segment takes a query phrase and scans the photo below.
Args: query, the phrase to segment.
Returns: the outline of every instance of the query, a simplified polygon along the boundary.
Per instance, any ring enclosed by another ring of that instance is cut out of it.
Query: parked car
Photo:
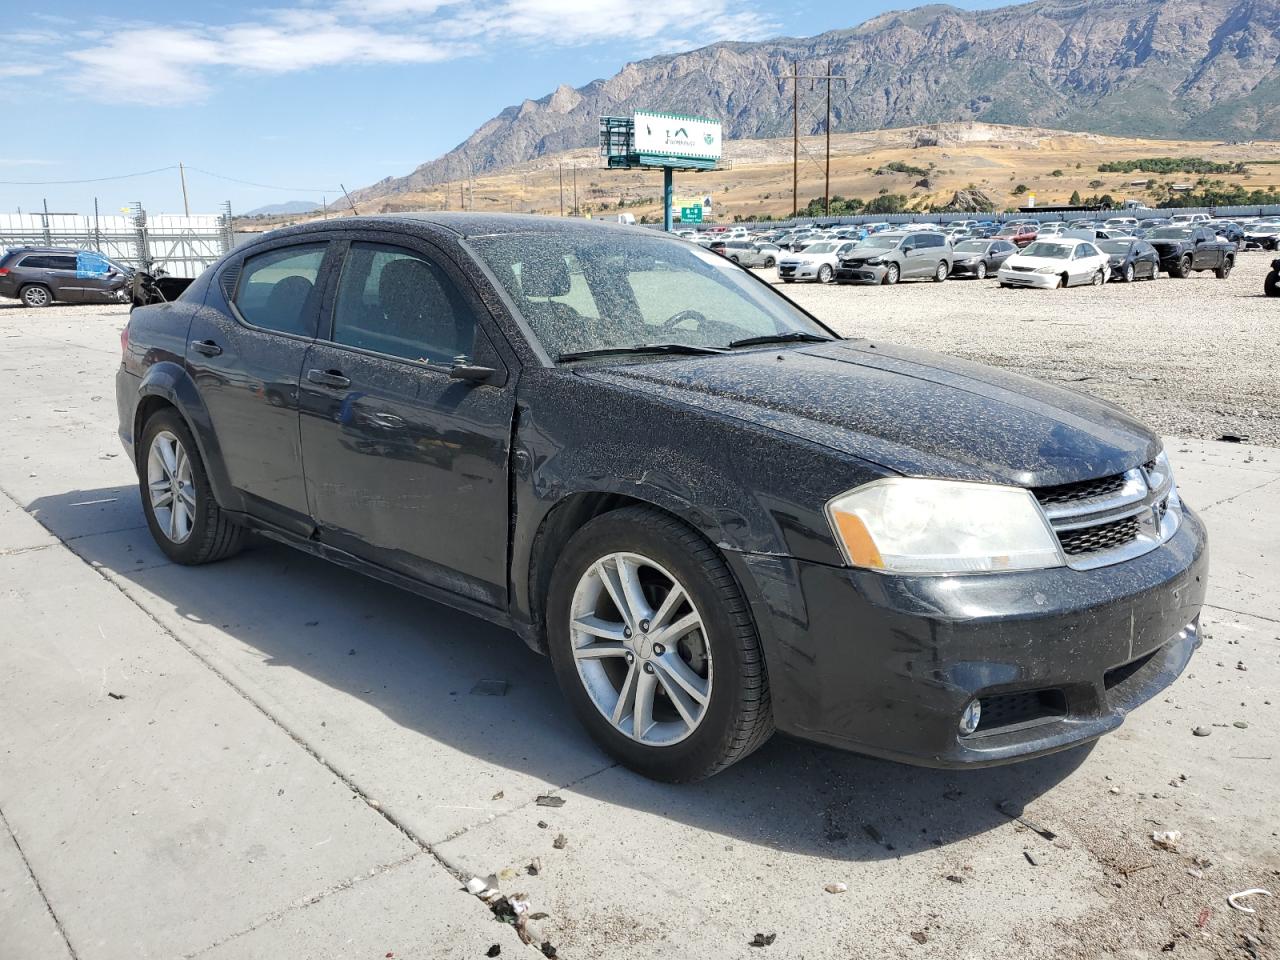
[[[997,277],[1002,287],[1035,287],[1048,289],[1083,284],[1103,285],[1109,275],[1108,258],[1089,240],[1063,237],[1035,241],[1019,252],[1008,258],[998,272]]]
[[[56,302],[73,303],[99,303],[128,302],[132,288],[132,268],[97,253],[70,248],[29,246],[13,248],[0,257],[0,297],[20,300],[24,306],[35,308],[46,307]]]
[[[1017,249],[1010,241],[997,239],[970,239],[954,245],[951,277],[972,276],[983,280],[990,274],[995,274],[1003,264]]]
[[[797,253],[783,254],[777,262],[779,278],[786,284],[800,280],[813,280],[823,283],[830,283],[834,279],[836,267],[840,259],[857,245],[854,241],[822,241],[806,246]]]
[[[1008,241],[1020,248],[1024,247],[1036,239],[1038,227],[1024,224],[1007,226],[999,231],[996,235],[997,238]]]
[[[1201,643],[1199,617],[1209,573],[1204,526],[1182,502],[1160,436],[1103,400],[941,355],[842,338],[786,299],[719,257],[654,230],[541,217],[436,213],[322,220],[266,234],[228,253],[173,303],[140,307],[129,316],[116,382],[120,440],[137,467],[145,519],[159,548],[177,564],[198,565],[232,556],[250,530],[512,629],[549,660],[563,693],[593,737],[624,765],[667,781],[697,780],[746,757],[775,731],[864,753],[932,766],[972,767],[1043,755],[1099,738],[1176,679]]]
[[[1155,249],[1147,241],[1135,238],[1099,240],[1097,247],[1108,256],[1109,278],[1131,282],[1138,278],[1155,279],[1159,276],[1159,256]]]
[[[756,268],[775,268],[782,250],[777,244],[749,241],[727,241],[725,255],[729,259],[745,267]]]
[[[1219,239],[1211,228],[1202,224],[1190,225],[1172,225],[1152,230],[1147,239],[1160,256],[1161,269],[1178,278],[1187,278],[1193,271],[1213,270],[1219,279],[1227,279],[1234,265],[1236,250],[1235,244]]]
[[[1210,221],[1207,225],[1221,238],[1235,245],[1239,250],[1244,244],[1245,232],[1242,225],[1233,221]]]
[[[936,281],[945,281],[950,274],[954,254],[945,237],[936,231],[908,231],[904,232],[884,232],[875,234],[860,242],[841,258],[835,269],[835,279],[838,283],[895,284],[901,279],[930,278]]]
[[[1280,223],[1260,221],[1245,226],[1243,242],[1245,249],[1256,249],[1273,250],[1280,249]]]
[[[1194,213],[1190,214],[1176,214],[1171,216],[1170,221],[1171,225],[1187,225],[1207,222],[1210,218],[1208,214],[1200,213]]]

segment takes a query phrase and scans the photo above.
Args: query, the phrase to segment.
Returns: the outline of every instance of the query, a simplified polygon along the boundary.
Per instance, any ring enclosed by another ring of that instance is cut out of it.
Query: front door
[[[205,403],[230,484],[243,495],[247,512],[293,532],[308,536],[312,530],[303,477],[298,424],[298,382],[307,349],[314,338],[324,283],[328,241],[301,242],[294,240],[228,263],[210,287],[209,298],[219,298],[218,308],[195,312],[188,335],[187,366]]]
[[[445,257],[426,245],[414,249],[357,239],[349,245],[340,276],[328,336],[317,341],[307,353],[301,385],[301,438],[309,499],[322,541],[377,564],[493,606],[506,606],[509,502],[507,484],[515,384],[492,345],[482,304]],[[450,371],[458,357],[496,370],[487,383],[452,378]]]

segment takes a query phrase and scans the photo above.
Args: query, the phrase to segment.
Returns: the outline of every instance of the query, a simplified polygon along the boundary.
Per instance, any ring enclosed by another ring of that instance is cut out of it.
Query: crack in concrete
[[[419,850],[397,860],[376,866],[362,875],[346,879],[314,894],[309,895],[286,906],[263,915],[244,928],[219,939],[195,951],[184,954],[184,960],[192,960],[288,915],[296,911],[304,910],[334,894],[350,889],[360,883],[376,878],[410,863],[423,855],[425,851]]]
[[[1245,490],[1233,495],[1203,506],[1196,509],[1202,512],[1206,512],[1213,507],[1232,502],[1244,496],[1262,489],[1273,484],[1280,483],[1280,477],[1273,477],[1272,479],[1265,481],[1257,486]]]
[[[1226,607],[1217,604],[1205,603],[1204,606],[1210,609],[1222,611],[1236,615],[1255,619],[1271,623],[1280,623],[1280,618],[1276,618]]]
[[[0,809],[0,820],[18,852],[23,864],[56,928],[73,960],[78,960],[78,955],[70,940],[61,920],[51,903],[39,879],[36,875],[16,834],[13,830],[2,809]]]
[[[58,542],[0,550],[0,557],[6,557],[17,556],[43,550],[60,545],[60,540]]]

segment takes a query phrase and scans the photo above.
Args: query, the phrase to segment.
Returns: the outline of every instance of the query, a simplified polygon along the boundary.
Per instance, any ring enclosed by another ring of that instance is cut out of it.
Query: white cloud
[[[744,8],[747,0],[616,0],[343,0],[327,9],[303,5],[264,11],[254,20],[223,25],[185,23],[168,26],[116,24],[99,32],[79,30],[63,55],[76,65],[69,80],[80,94],[111,101],[176,104],[200,100],[225,81],[228,71],[264,74],[280,74],[345,65],[432,63],[511,47],[584,46],[605,41],[641,45],[636,54],[670,50],[673,37],[695,36],[699,45],[723,39],[755,39],[766,34],[771,24]],[[0,65],[0,73],[29,68]]]

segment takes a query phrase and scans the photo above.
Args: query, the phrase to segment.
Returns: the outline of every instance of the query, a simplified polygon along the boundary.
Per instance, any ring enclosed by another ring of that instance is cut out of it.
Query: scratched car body
[[[840,337],[754,276],[699,246],[642,228],[533,217],[439,214],[359,217],[286,228],[234,250],[173,301],[132,312],[117,380],[121,440],[137,465],[145,514],[157,542],[173,560],[194,565],[231,556],[250,530],[509,627],[549,658],[562,690],[591,734],[621,761],[651,776],[676,781],[703,778],[746,756],[776,731],[882,757],[942,767],[981,766],[1045,754],[1097,738],[1178,677],[1195,651],[1208,562],[1204,527],[1181,501],[1159,438],[1117,407],[1075,392],[933,353]]]

